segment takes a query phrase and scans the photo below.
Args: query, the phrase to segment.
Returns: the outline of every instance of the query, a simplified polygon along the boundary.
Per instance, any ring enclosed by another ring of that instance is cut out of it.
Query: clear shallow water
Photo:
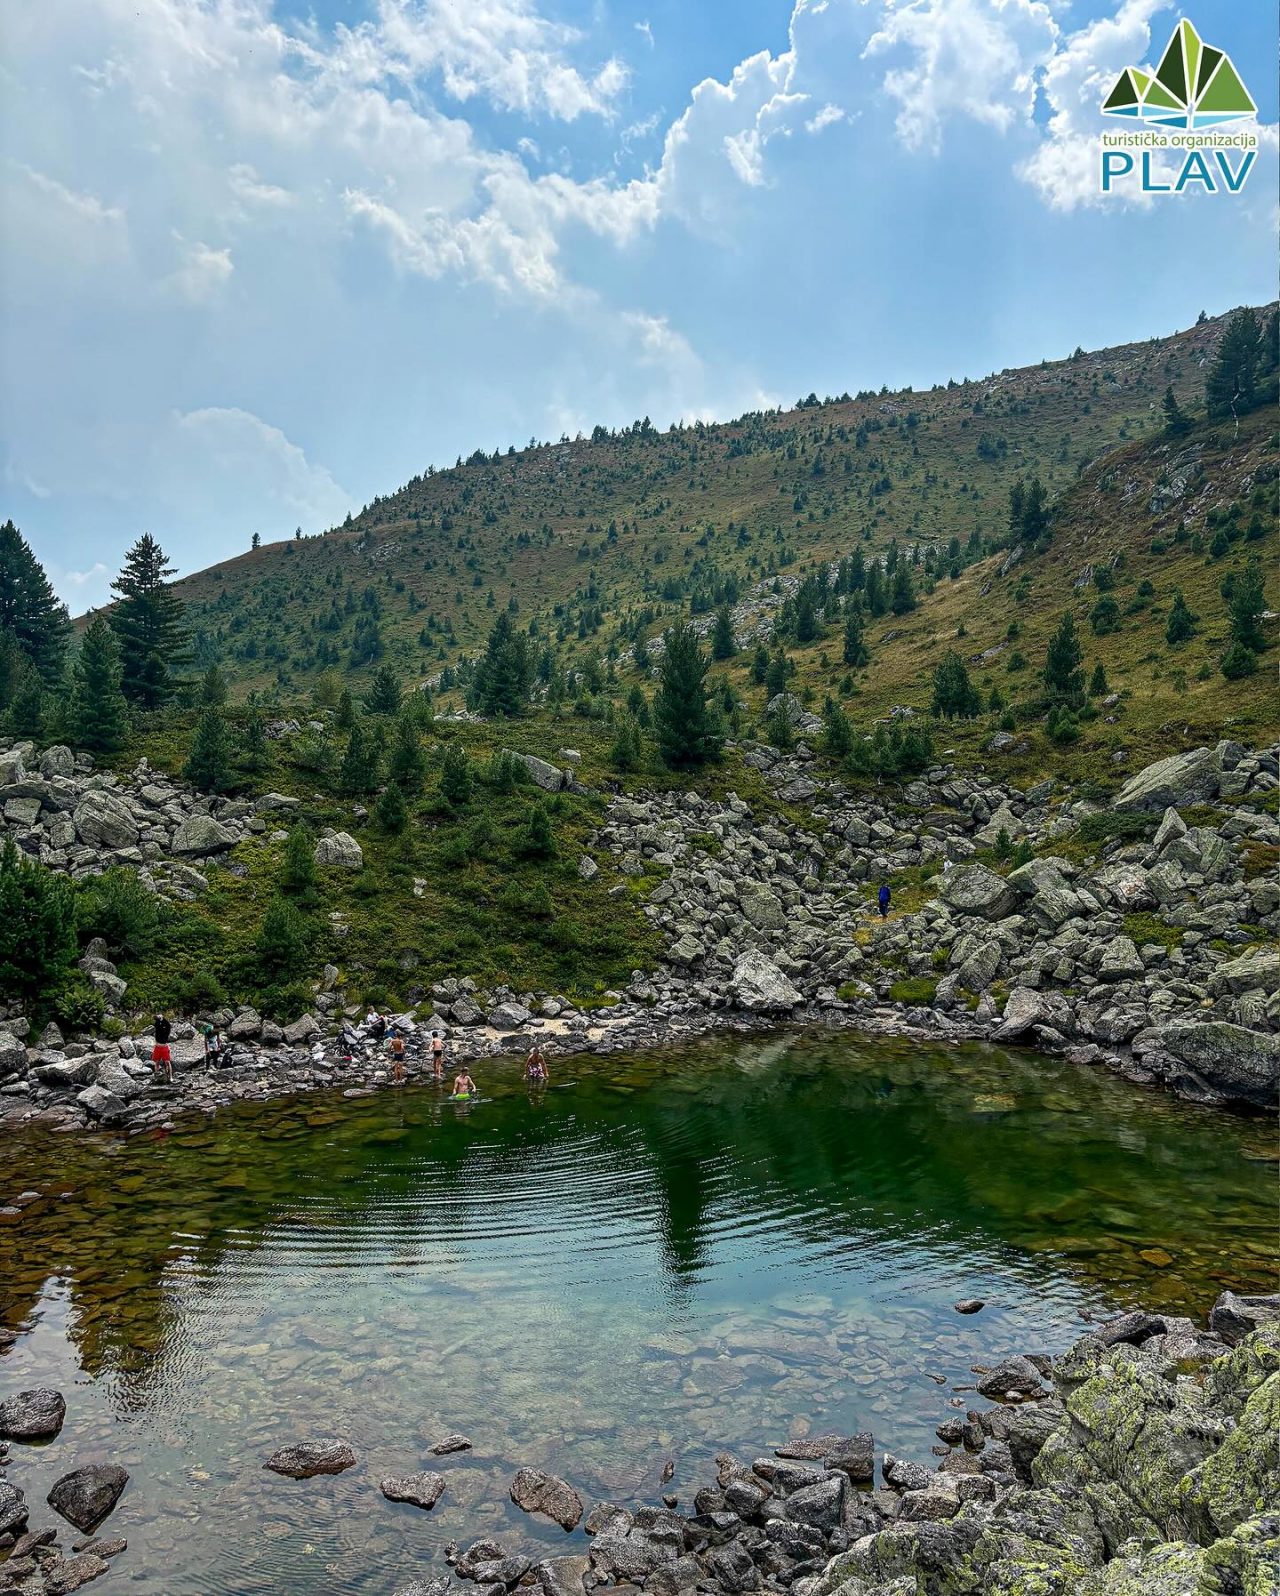
[[[725,1447],[748,1456],[805,1430],[872,1428],[880,1446],[927,1460],[934,1426],[973,1382],[971,1366],[1012,1350],[1060,1349],[1081,1330],[1079,1315],[1138,1302],[1202,1313],[1220,1288],[1275,1289],[1274,1136],[1269,1125],[1217,1116],[1096,1073],[989,1047],[941,1049],[845,1036],[718,1041],[662,1054],[558,1062],[556,1088],[531,1100],[512,1061],[477,1070],[486,1101],[457,1108],[426,1086],[350,1101],[327,1096],[274,1105],[241,1105],[166,1136],[84,1140],[33,1132],[0,1143],[0,1199],[30,1188],[45,1195],[0,1233],[0,1322],[28,1330],[0,1363],[0,1394],[47,1382],[67,1394],[68,1423],[48,1448],[15,1447],[9,1478],[26,1489],[35,1528],[53,1520],[42,1498],[60,1472],[95,1458],[124,1463],[133,1478],[107,1529],[131,1545],[98,1588],[162,1592],[384,1593],[438,1555],[446,1539],[500,1533],[511,1543],[569,1549],[576,1540],[511,1508],[506,1486],[520,1464],[549,1466],[591,1498],[656,1500],[666,1459],[686,1505]],[[324,1433],[348,1438],[361,1461],[341,1477],[292,1483],[260,1470],[276,1445]],[[426,1467],[446,1473],[447,1493],[432,1514],[382,1500],[377,1479]],[[472,1436],[475,1452],[434,1461],[426,1447],[453,1429]],[[969,1294],[990,1299],[976,1319],[956,1316],[950,1304]]]

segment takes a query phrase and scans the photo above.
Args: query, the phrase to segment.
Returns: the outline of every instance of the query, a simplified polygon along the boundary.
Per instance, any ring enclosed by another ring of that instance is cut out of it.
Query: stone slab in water
[[[0,1403],[0,1436],[18,1440],[45,1440],[54,1438],[62,1428],[66,1411],[65,1400],[59,1392],[50,1388],[36,1388],[20,1392]]]
[[[521,1468],[513,1479],[510,1489],[511,1500],[526,1512],[542,1514],[552,1519],[568,1531],[573,1530],[582,1518],[583,1502],[577,1492],[566,1482],[558,1477],[534,1468]]]
[[[432,1471],[424,1471],[413,1475],[383,1478],[380,1483],[380,1491],[389,1501],[409,1503],[425,1510],[432,1509],[445,1490],[444,1476]]]
[[[116,1464],[93,1464],[77,1469],[59,1479],[48,1493],[48,1504],[80,1530],[87,1533],[95,1529],[114,1508],[129,1479],[127,1471]]]
[[[263,1467],[279,1474],[298,1479],[308,1478],[321,1474],[337,1474],[354,1466],[357,1460],[351,1447],[338,1439],[323,1438],[304,1441],[278,1450],[264,1463]]]

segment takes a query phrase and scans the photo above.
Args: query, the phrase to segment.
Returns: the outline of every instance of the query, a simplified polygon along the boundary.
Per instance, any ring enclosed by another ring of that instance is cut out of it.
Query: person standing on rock
[[[438,1030],[432,1030],[430,1044],[432,1058],[433,1080],[442,1082],[444,1075],[444,1040]]]
[[[393,1066],[393,1078],[398,1083],[404,1081],[406,1072],[405,1065],[405,1044],[403,1035],[399,1029],[394,1028],[391,1035],[390,1049]]]
[[[170,1043],[171,1033],[171,1024],[165,1016],[158,1014],[154,1017],[154,1044],[152,1052],[152,1061],[154,1070],[157,1075],[163,1074],[169,1084],[173,1083],[173,1074]]]
[[[879,912],[881,919],[887,919],[891,898],[890,886],[886,883],[880,886],[877,899]]]

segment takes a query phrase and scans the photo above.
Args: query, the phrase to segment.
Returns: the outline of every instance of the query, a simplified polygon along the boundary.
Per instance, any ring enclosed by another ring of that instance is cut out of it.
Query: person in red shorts
[[[157,1014],[154,1021],[154,1032],[155,1042],[152,1052],[152,1061],[155,1073],[159,1075],[163,1074],[169,1084],[173,1083],[173,1073],[170,1048],[171,1024],[165,1016]]]

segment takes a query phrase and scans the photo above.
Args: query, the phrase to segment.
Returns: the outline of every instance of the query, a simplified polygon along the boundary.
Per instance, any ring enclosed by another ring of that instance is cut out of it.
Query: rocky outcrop
[[[1265,1109],[1275,1104],[1280,1072],[1280,1036],[1259,1032],[1221,1021],[1210,1020],[1205,1022],[1179,1021],[1140,1032],[1133,1039],[1133,1051],[1147,1069],[1186,1096],[1209,1102],[1242,1102]]]
[[[363,853],[359,843],[349,833],[328,828],[321,832],[315,846],[314,853],[315,863],[319,866],[358,871],[363,868]]]
[[[1214,749],[1200,748],[1171,756],[1143,769],[1126,784],[1114,800],[1113,807],[1118,810],[1158,810],[1204,802],[1218,796],[1221,763]]]

